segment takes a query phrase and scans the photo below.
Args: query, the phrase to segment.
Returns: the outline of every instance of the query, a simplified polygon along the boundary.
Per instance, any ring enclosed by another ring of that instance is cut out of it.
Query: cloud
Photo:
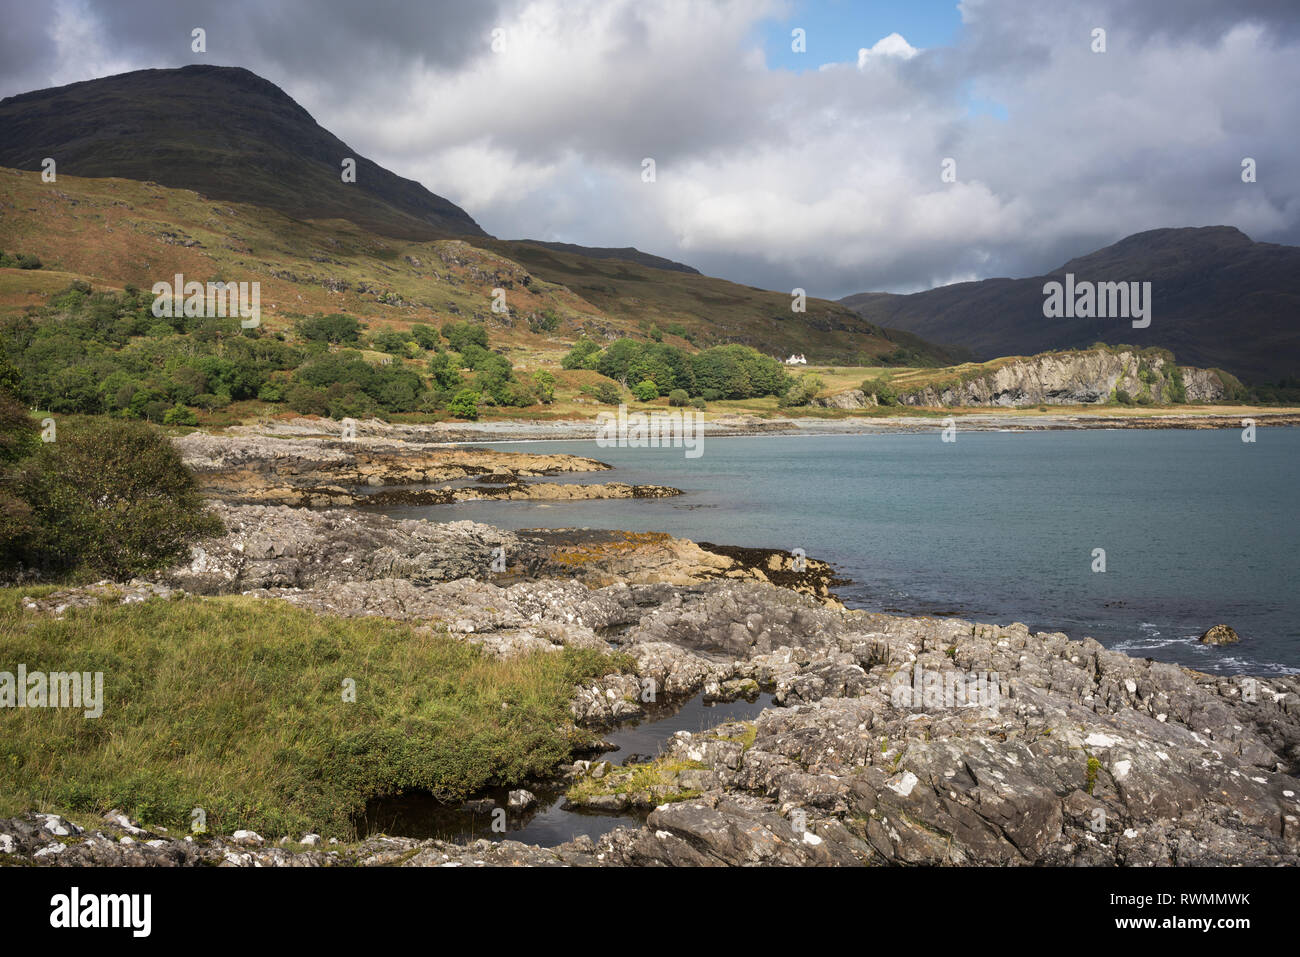
[[[1259,240],[1300,243],[1300,162],[1293,147],[1300,83],[1300,16],[1290,4],[1248,0],[1230,6],[1201,0],[1085,0],[1068,8],[1029,0],[962,0],[962,24],[951,46],[920,49],[905,40],[907,7],[901,4],[897,33],[866,38],[856,60],[801,72],[769,68],[760,38],[764,21],[790,12],[781,0],[564,0],[502,0],[472,4],[269,0],[151,3],[140,0],[58,0],[54,17],[12,2],[0,47],[0,91],[6,94],[125,69],[190,64],[189,31],[198,24],[208,29],[209,62],[246,66],[280,85],[324,125],[369,157],[459,203],[494,234],[646,249],[748,284],[835,296],[870,289],[909,290],[978,276],[1031,275],[1135,231],[1171,225],[1233,224]],[[1241,159],[1258,162],[1258,183],[1240,182]],[[1106,29],[1107,51],[1091,52],[1092,30]],[[656,182],[641,181],[641,162],[656,159]],[[940,178],[944,158],[956,161],[956,183]]]
[[[910,45],[903,36],[895,32],[879,40],[870,48],[859,48],[857,62],[859,69],[864,69],[873,58],[889,57],[905,59],[910,59],[921,53],[918,49]]]

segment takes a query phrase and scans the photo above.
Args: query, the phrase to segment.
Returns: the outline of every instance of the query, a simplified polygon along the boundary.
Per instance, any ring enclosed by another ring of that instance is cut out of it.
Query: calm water
[[[389,514],[442,521],[470,519],[507,527],[592,527],[663,531],[698,541],[805,550],[855,582],[839,591],[851,606],[910,613],[947,614],[1095,637],[1109,647],[1214,672],[1300,671],[1300,595],[1297,586],[1297,468],[1300,464],[1300,429],[1261,429],[1254,444],[1242,443],[1239,430],[959,433],[956,443],[941,443],[937,428],[929,434],[840,436],[708,438],[701,458],[686,460],[681,450],[597,448],[594,442],[498,443],[493,449],[585,454],[613,465],[618,471],[556,480],[671,484],[687,493],[674,499],[562,503],[488,502],[389,510]],[[1224,651],[1204,648],[1194,638],[1218,621],[1230,624],[1242,635],[1242,643]],[[1105,549],[1106,573],[1092,572],[1094,548]]]
[[[493,841],[511,840],[551,847],[585,834],[595,839],[619,827],[636,827],[649,813],[639,810],[601,812],[567,806],[564,783],[557,781],[548,786],[532,788],[539,802],[527,811],[505,815],[503,831],[494,830],[493,809],[508,807],[509,788],[491,788],[478,795],[490,805],[477,808],[442,804],[427,794],[416,793],[373,800],[357,824],[359,833],[369,835],[383,833],[419,838],[434,838],[465,843],[482,837]],[[701,732],[730,721],[750,721],[773,704],[771,694],[762,693],[749,700],[706,703],[701,694],[689,699],[662,702],[639,720],[625,722],[603,736],[611,750],[597,758],[618,765],[639,764],[658,756],[677,731]]]

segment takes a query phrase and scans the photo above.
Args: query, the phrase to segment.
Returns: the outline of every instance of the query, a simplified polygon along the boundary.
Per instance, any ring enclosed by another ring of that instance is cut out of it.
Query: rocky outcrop
[[[385,836],[342,847],[306,840],[271,844],[255,834],[182,838],[117,820],[81,827],[49,814],[0,821],[0,851],[9,862],[185,865],[562,864],[1296,865],[1300,858],[1300,676],[1213,676],[1108,650],[1092,639],[954,619],[910,618],[846,610],[832,600],[780,586],[782,575],[797,575],[790,554],[698,545],[664,536],[573,530],[511,533],[472,523],[403,522],[352,512],[218,505],[228,531],[155,582],[70,589],[23,602],[31,613],[58,615],[90,602],[183,599],[174,588],[291,602],[324,614],[385,616],[460,637],[502,657],[572,645],[620,651],[620,670],[574,688],[570,717],[597,729],[644,713],[657,698],[699,693],[724,698],[765,689],[774,703],[752,721],[676,734],[653,763],[615,770],[607,761],[580,761],[556,771],[575,805],[649,813],[610,833],[548,849],[507,842],[460,845]]]
[[[830,601],[837,580],[828,564],[774,549],[739,549],[702,545],[663,534],[582,529],[531,530],[515,533],[468,521],[442,523],[393,519],[378,513],[348,509],[305,510],[279,506],[233,505],[215,501],[210,507],[224,521],[225,534],[193,545],[188,560],[154,576],[166,585],[199,594],[224,594],[263,590],[339,614],[376,613],[412,621],[422,616],[404,614],[401,600],[366,597],[372,592],[404,586],[376,582],[404,582],[411,590],[471,578],[470,585],[507,586],[525,580],[554,578],[598,589],[609,585],[656,584],[690,585],[717,579],[771,582]]]
[[[408,441],[370,423],[368,435],[358,426],[356,437],[346,439],[329,434],[306,433],[302,424],[287,429],[236,427],[223,434],[192,433],[175,440],[178,449],[206,495],[226,502],[301,507],[342,507],[360,504],[434,504],[491,499],[524,500],[567,500],[667,497],[681,493],[669,487],[617,483],[591,484],[531,482],[527,479],[566,473],[606,471],[611,467],[593,459],[561,454],[504,453],[485,449],[461,449],[430,442]]]
[[[575,690],[574,718],[599,725],[637,713],[648,685],[660,693],[765,686],[777,702],[752,721],[676,734],[652,765],[618,769],[605,762],[578,761],[566,771],[572,802],[609,809],[643,804],[650,816],[594,840],[583,838],[551,849],[506,842],[462,845],[384,837],[344,846],[264,841],[256,835],[183,838],[107,825],[77,831],[61,818],[31,816],[0,822],[0,849],[14,860],[37,864],[486,864],[665,865],[817,864],[1296,865],[1300,859],[1300,677],[1217,677],[1109,651],[1093,640],[951,619],[906,618],[847,611],[763,582],[710,581],[697,586],[619,585],[593,590],[577,583],[541,580],[494,590],[473,582],[431,587],[430,607],[473,624],[469,639],[529,628],[607,642],[633,659],[635,669]],[[420,589],[407,589],[373,610],[401,616]],[[948,697],[975,674],[986,678],[981,697]],[[632,773],[644,791],[628,790]]]
[[[903,405],[932,407],[1064,405],[1095,404],[1113,401],[1119,391],[1125,392],[1136,401],[1148,400],[1157,405],[1174,401],[1178,393],[1178,378],[1188,402],[1216,401],[1225,398],[1225,385],[1216,372],[1172,365],[1163,355],[1097,349],[1082,352],[1049,353],[1008,362],[989,372],[901,394],[898,399]]]
[[[878,406],[878,400],[875,394],[869,394],[860,389],[852,389],[826,396],[813,398],[808,404],[813,407],[843,410],[853,410]]]

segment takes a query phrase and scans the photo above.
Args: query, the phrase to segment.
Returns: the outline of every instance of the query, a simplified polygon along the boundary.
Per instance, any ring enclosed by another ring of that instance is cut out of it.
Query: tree
[[[198,424],[198,419],[194,412],[190,409],[181,405],[177,405],[166,411],[163,417],[163,424],[168,425],[193,426]]]
[[[304,338],[310,341],[318,341],[336,344],[357,342],[360,334],[360,322],[352,317],[337,313],[328,315],[318,315],[308,319],[301,320],[298,324],[298,332]]]
[[[879,405],[886,406],[894,406],[898,404],[898,396],[896,391],[891,385],[888,379],[882,375],[874,379],[864,381],[860,387],[863,394],[875,395]]]
[[[464,389],[455,395],[448,406],[448,412],[455,417],[470,420],[477,420],[479,413],[480,394],[474,390]]]
[[[600,347],[593,341],[585,337],[575,342],[568,353],[561,359],[561,367],[566,370],[577,369],[595,369],[601,352]]]
[[[689,402],[689,397],[685,390],[679,389],[671,391],[668,398],[670,406],[679,407],[685,407]]]
[[[539,403],[548,404],[554,402],[555,392],[555,376],[547,370],[540,370],[533,374],[534,387]]]
[[[472,344],[487,349],[489,342],[488,334],[485,327],[471,322],[457,322],[451,321],[442,327],[442,335],[447,339],[451,349],[457,352],[464,352],[465,347]]]
[[[28,505],[37,527],[25,549],[25,563],[56,574],[124,580],[142,572],[165,566],[184,557],[192,540],[224,532],[221,520],[207,510],[192,475],[167,437],[155,428],[142,422],[101,420],[91,425],[69,424],[61,429],[56,442],[46,443],[21,466],[13,484],[15,495]]]
[[[633,393],[639,401],[646,402],[654,401],[659,395],[659,390],[655,382],[647,379],[640,382],[632,389]]]
[[[804,374],[789,388],[785,395],[781,397],[779,404],[783,406],[800,406],[807,405],[824,386],[823,382],[820,377],[814,374]]]

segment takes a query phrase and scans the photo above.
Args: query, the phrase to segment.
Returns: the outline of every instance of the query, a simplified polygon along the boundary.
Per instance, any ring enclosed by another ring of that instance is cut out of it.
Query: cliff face
[[[1097,350],[1077,353],[1046,354],[1012,362],[997,369],[963,382],[956,380],[898,396],[902,404],[914,406],[1004,406],[1100,404],[1112,400],[1121,389],[1136,400],[1146,396],[1155,404],[1165,404],[1177,400],[1180,378],[1186,401],[1211,401],[1225,398],[1225,387],[1217,374],[1208,370],[1177,366],[1160,355]]]

